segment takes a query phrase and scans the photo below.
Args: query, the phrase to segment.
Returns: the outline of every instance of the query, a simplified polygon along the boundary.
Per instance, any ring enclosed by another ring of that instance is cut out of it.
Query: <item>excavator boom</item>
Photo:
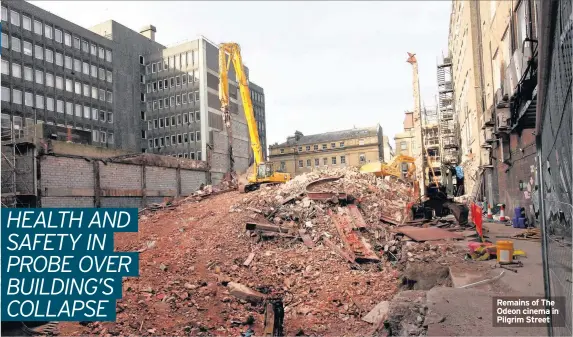
[[[254,157],[254,164],[252,170],[247,170],[247,175],[246,182],[242,182],[243,179],[239,178],[239,189],[243,192],[258,188],[261,183],[283,183],[290,180],[290,175],[286,173],[278,173],[273,172],[272,165],[264,162],[263,154],[256,122],[247,79],[244,69],[240,50],[240,46],[236,43],[222,43],[219,47],[219,95],[223,120],[226,128],[229,139],[229,146],[231,169],[233,172],[232,138],[232,134],[228,76],[231,61],[234,67],[249,133],[250,142]]]

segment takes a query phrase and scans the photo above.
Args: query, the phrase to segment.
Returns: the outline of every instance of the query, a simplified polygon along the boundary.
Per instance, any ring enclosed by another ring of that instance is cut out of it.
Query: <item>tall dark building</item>
[[[267,145],[266,130],[265,107],[265,100],[264,89],[256,84],[250,81],[249,87],[254,110],[255,118],[257,122],[259,137],[263,151],[263,155],[266,160],[267,157]]]

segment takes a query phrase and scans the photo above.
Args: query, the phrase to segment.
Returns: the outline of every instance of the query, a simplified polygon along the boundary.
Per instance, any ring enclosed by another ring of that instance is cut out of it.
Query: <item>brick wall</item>
[[[535,189],[536,180],[535,177],[535,158],[536,151],[534,129],[527,129],[522,132],[521,138],[518,134],[510,134],[510,148],[511,154],[510,165],[497,161],[497,173],[499,193],[499,202],[506,205],[506,216],[513,217],[515,207],[524,207],[528,218],[533,221],[536,211],[533,205],[532,193]],[[497,157],[502,159],[501,149],[497,148]],[[523,188],[519,189],[521,181]]]
[[[41,207],[94,207],[99,202],[100,207],[143,207],[145,203],[161,202],[165,196],[173,197],[177,195],[179,188],[182,196],[189,195],[198,189],[201,184],[206,184],[207,171],[198,169],[152,166],[130,163],[105,162],[75,157],[53,156],[47,155],[40,158],[40,177],[39,182]]]

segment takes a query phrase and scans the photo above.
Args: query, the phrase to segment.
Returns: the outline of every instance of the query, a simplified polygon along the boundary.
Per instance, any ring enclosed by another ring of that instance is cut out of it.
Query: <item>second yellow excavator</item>
[[[228,135],[231,167],[231,171],[233,171],[231,118],[229,106],[229,96],[228,73],[231,61],[233,62],[249,133],[250,141],[254,157],[254,164],[246,171],[246,177],[238,177],[239,192],[247,192],[258,189],[261,184],[274,184],[288,182],[291,178],[289,173],[278,172],[273,169],[272,163],[265,163],[263,155],[257,125],[255,117],[246,75],[243,66],[240,50],[240,46],[236,43],[223,43],[219,45],[219,95],[224,122]]]
[[[402,155],[397,155],[390,164],[388,164],[381,162],[374,162],[363,165],[360,169],[360,172],[365,173],[374,173],[375,175],[380,177],[393,176],[397,178],[403,178],[410,180],[412,179],[415,171],[415,160],[413,157]],[[409,167],[407,172],[404,177],[402,176],[402,172],[401,168],[403,163],[408,163]]]

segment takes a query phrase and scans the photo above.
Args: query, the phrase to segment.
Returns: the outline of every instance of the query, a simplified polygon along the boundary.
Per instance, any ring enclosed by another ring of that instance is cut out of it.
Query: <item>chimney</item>
[[[149,39],[153,41],[155,41],[155,39],[156,27],[152,25],[147,25],[140,29],[140,34],[141,34]]]
[[[300,139],[301,137],[302,139],[303,133],[297,130],[294,134],[294,137],[296,141],[299,141]]]

